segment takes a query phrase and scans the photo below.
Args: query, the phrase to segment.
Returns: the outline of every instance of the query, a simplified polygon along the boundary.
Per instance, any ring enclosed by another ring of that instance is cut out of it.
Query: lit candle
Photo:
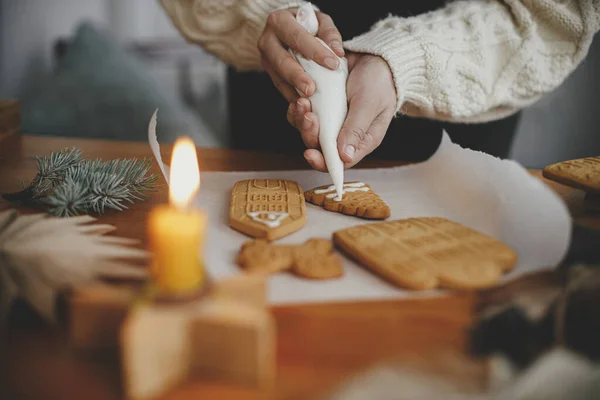
[[[149,218],[148,230],[152,255],[151,275],[155,286],[161,293],[177,295],[193,292],[199,289],[203,283],[204,276],[203,253],[204,238],[206,225],[206,215],[201,210],[193,209],[191,203],[200,187],[200,176],[194,143],[188,138],[181,138],[176,141],[172,156],[169,192],[169,205],[160,206],[153,210]]]

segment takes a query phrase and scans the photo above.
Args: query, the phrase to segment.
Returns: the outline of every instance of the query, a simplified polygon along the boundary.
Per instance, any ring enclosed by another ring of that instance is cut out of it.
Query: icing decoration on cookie
[[[288,213],[284,212],[272,212],[258,211],[256,212],[247,212],[248,216],[252,218],[255,221],[266,225],[271,228],[280,226],[282,220],[288,216]]]
[[[385,219],[390,217],[391,211],[387,205],[368,184],[360,182],[348,182],[344,184],[344,194],[342,199],[337,199],[332,186],[325,185],[314,188],[304,193],[306,202],[322,207],[326,210],[340,213],[366,219]]]
[[[347,192],[351,192],[362,191],[366,192],[370,190],[363,182],[356,182],[352,183],[344,183],[343,188],[342,194]],[[334,192],[336,186],[332,185],[324,189],[319,189],[314,191],[315,194],[322,194],[327,193],[326,198],[330,199],[334,199],[334,201],[339,201],[343,200]],[[334,193],[328,193],[332,191]]]

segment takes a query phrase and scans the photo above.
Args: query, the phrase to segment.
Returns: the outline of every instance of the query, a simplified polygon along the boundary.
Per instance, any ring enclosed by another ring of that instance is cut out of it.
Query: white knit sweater
[[[405,114],[449,121],[478,122],[502,118],[531,104],[560,85],[586,56],[594,35],[600,28],[600,0],[468,0],[454,2],[437,11],[409,18],[389,17],[375,24],[371,30],[344,43],[346,49],[380,56],[387,61],[393,74],[398,99],[397,110]],[[164,7],[178,29],[188,40],[199,44],[225,62],[241,70],[260,70],[257,41],[264,27],[267,16],[275,10],[303,5],[305,1],[273,0],[161,0]]]

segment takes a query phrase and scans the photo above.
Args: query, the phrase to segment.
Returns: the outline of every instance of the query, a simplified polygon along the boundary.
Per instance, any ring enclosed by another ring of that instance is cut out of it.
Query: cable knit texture
[[[276,0],[160,0],[163,6],[176,27],[188,41],[199,44],[206,50],[239,70],[260,70],[260,61],[258,47],[258,40],[264,29],[268,15],[274,11],[301,6],[306,1]]]
[[[471,0],[452,2],[442,9],[410,18],[389,17],[375,24],[370,31],[343,43],[348,50],[377,55],[386,60],[393,74],[398,99],[397,110],[407,115],[460,122],[481,122],[505,117],[531,104],[560,85],[586,57],[594,35],[600,28],[600,0]],[[161,0],[164,6],[177,27],[188,40],[198,43],[224,61],[240,69],[260,69],[257,42],[269,14],[275,10],[303,5],[301,1],[253,0]]]

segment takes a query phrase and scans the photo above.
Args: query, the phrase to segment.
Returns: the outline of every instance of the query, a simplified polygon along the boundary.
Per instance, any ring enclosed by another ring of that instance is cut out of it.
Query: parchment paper
[[[515,162],[497,159],[486,154],[465,149],[453,143],[444,132],[442,143],[434,156],[424,163],[395,168],[347,171],[345,181],[366,181],[391,208],[391,220],[412,217],[438,216],[453,220],[496,238],[511,246],[519,254],[518,266],[504,278],[511,279],[526,273],[555,266],[565,255],[569,244],[571,224],[567,208],[557,195]],[[241,273],[234,261],[242,243],[250,238],[228,227],[228,215],[231,189],[236,181],[247,179],[260,178],[288,179],[297,181],[304,190],[331,183],[328,174],[310,170],[279,172],[215,172],[201,173],[201,185],[197,203],[209,216],[205,253],[206,267],[211,277],[218,280]],[[272,304],[357,300],[443,295],[443,291],[416,292],[399,289],[344,257],[345,275],[342,279],[323,281],[309,281],[284,273],[271,277],[269,283],[269,299]],[[277,243],[300,243],[312,237],[330,238],[334,231],[359,224],[372,222],[327,211],[307,203],[307,223],[301,230],[277,241]]]

